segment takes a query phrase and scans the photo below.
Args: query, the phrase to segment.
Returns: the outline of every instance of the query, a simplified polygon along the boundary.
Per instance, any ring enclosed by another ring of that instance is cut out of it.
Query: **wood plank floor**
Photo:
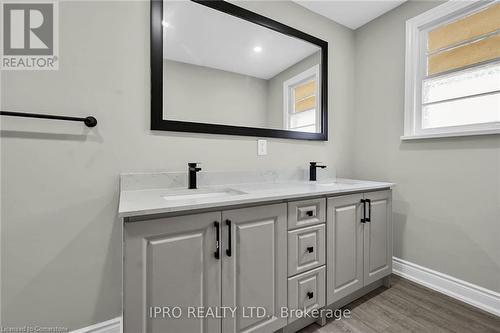
[[[315,323],[303,329],[299,333],[335,333],[340,332],[345,333],[408,332],[430,332],[434,333],[447,332],[467,333],[486,332],[500,332],[500,318],[434,291],[392,274],[392,287],[388,289],[381,287],[344,307],[351,310],[351,318],[344,318],[336,321],[331,319],[323,328]]]

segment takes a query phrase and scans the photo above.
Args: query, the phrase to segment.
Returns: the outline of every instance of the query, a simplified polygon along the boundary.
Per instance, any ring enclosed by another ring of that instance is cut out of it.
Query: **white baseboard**
[[[118,317],[116,318],[99,323],[79,329],[71,332],[72,333],[122,333],[122,317]]]
[[[393,273],[412,281],[449,296],[471,305],[500,317],[500,293],[490,290],[453,277],[418,265],[393,256]]]

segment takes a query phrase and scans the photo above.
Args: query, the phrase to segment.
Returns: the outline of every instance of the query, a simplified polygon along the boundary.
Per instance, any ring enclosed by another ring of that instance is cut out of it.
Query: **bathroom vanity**
[[[392,232],[391,183],[337,179],[337,180],[313,182],[290,179],[280,179],[275,175],[243,176],[238,183],[236,175],[200,173],[200,189],[188,190],[186,184],[186,174],[163,173],[122,175],[119,214],[124,223],[124,332],[254,332],[295,331],[317,320],[321,325],[326,318],[300,318],[284,315],[283,309],[302,309],[309,313],[316,309],[339,307],[388,281],[392,268]]]

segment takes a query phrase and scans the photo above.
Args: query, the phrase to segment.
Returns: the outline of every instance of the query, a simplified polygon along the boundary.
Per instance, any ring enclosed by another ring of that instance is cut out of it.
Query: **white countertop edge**
[[[188,211],[240,205],[265,202],[303,198],[323,196],[333,194],[338,194],[390,188],[396,187],[396,183],[384,182],[377,182],[367,181],[368,184],[349,188],[337,189],[327,189],[314,192],[286,194],[273,194],[269,195],[263,194],[257,197],[253,194],[245,194],[233,197],[221,199],[220,201],[212,201],[204,203],[197,203],[189,205],[172,206],[166,207],[138,209],[131,210],[121,209],[122,204],[121,199],[122,195],[120,195],[120,205],[118,215],[119,218],[135,217],[153,215],[175,213],[180,213]],[[226,186],[233,186],[229,184]],[[146,189],[141,191],[148,191]]]

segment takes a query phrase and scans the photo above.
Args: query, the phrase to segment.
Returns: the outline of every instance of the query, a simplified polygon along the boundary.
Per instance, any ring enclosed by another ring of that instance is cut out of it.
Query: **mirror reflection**
[[[316,133],[321,132],[321,105],[320,100],[321,50],[318,46],[219,11],[191,1],[163,1],[163,119],[203,123],[287,130]]]

